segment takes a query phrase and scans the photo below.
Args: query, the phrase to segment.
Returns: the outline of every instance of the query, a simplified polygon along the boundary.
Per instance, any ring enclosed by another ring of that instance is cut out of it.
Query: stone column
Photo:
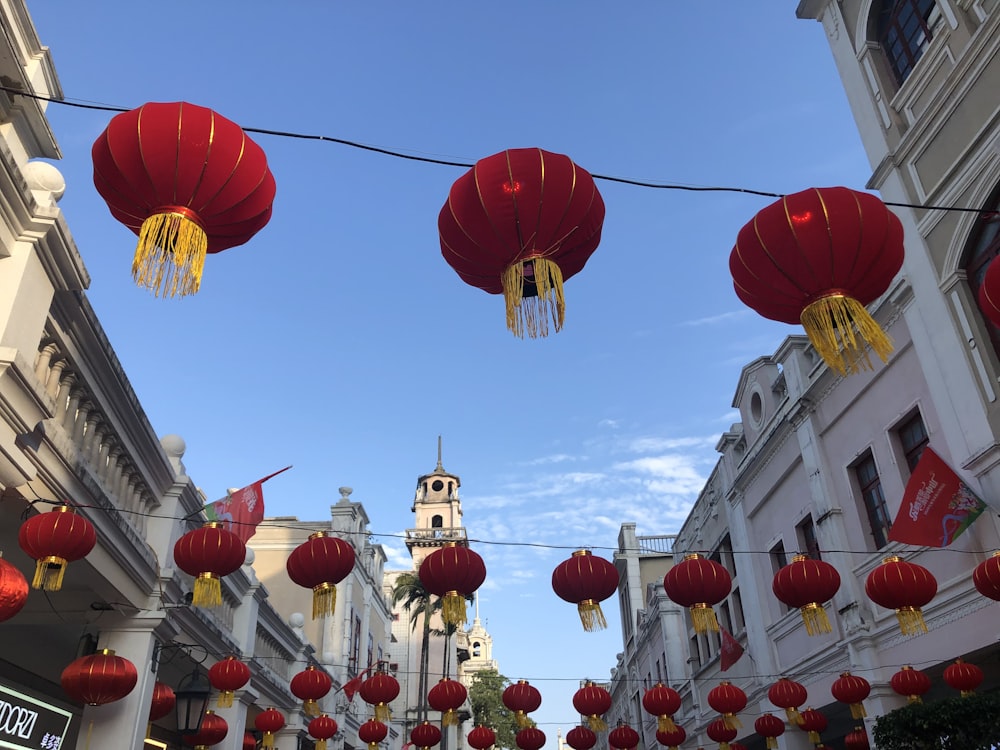
[[[248,686],[242,690],[237,692],[234,701],[233,706],[224,708],[214,708],[215,712],[227,722],[229,728],[226,738],[217,745],[213,746],[214,750],[242,750],[242,742],[247,726],[247,710],[259,699],[259,693],[250,686]]]

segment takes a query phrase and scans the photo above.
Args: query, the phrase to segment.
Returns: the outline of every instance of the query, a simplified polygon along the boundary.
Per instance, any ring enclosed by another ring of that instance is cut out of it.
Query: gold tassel
[[[909,695],[908,698],[908,703],[922,703],[922,698],[918,695]]]
[[[724,713],[722,716],[724,726],[729,729],[738,729],[742,728],[742,724],[736,715],[731,713]]]
[[[445,623],[455,625],[465,624],[466,620],[466,613],[465,598],[456,591],[448,591],[443,599],[442,608],[442,618]]]
[[[327,750],[327,741],[324,739],[317,739],[314,744],[314,750]]]
[[[133,277],[138,285],[151,291],[157,296],[183,296],[197,292],[200,286],[208,244],[207,236],[203,228],[189,215],[175,210],[150,215],[142,224],[132,268]]]
[[[853,719],[861,719],[866,718],[867,714],[863,704],[859,703],[853,703],[849,705],[851,713]]]
[[[535,722],[530,719],[525,712],[521,710],[517,710],[514,716],[518,729],[523,729],[535,726]]]
[[[32,583],[32,589],[43,589],[47,591],[57,591],[61,589],[63,582],[67,563],[66,559],[55,556],[50,556],[37,560],[36,568]]]
[[[303,710],[306,716],[317,717],[321,714],[317,701],[308,698],[303,705]]]
[[[313,588],[312,615],[313,620],[333,614],[336,602],[336,586],[328,583],[323,583]]]
[[[225,708],[232,707],[234,700],[234,692],[229,690],[223,690],[218,696],[216,704],[218,708]]]
[[[777,750],[778,746],[777,738],[769,735],[766,739],[766,748],[769,750]]]
[[[194,584],[192,605],[202,607],[211,607],[220,606],[222,602],[220,579],[212,573],[200,573],[195,580]]]
[[[602,732],[607,730],[607,725],[603,718],[595,714],[588,717],[587,721],[590,729],[595,732]]]
[[[811,342],[824,361],[842,376],[872,367],[865,343],[885,362],[893,349],[892,340],[879,326],[859,301],[842,293],[834,293],[810,303],[802,312],[800,320]]]
[[[787,718],[790,724],[794,726],[799,726],[802,722],[802,718],[801,714],[796,707],[788,707],[785,709]]]
[[[442,726],[457,726],[459,722],[457,712],[455,709],[447,709],[442,716]]]
[[[820,741],[820,736],[818,732],[814,731],[808,731],[808,740],[814,744],[818,744]]]
[[[730,750],[730,746],[728,742],[725,741],[721,742],[720,741],[719,750]]]
[[[925,633],[929,632],[927,628],[920,609],[915,607],[905,607],[896,610],[897,618],[902,634],[907,635]]]
[[[694,629],[696,633],[704,633],[710,631],[719,632],[719,626],[716,616],[712,607],[706,604],[697,604],[690,608],[691,612]]]
[[[808,636],[813,636],[832,632],[832,628],[824,607],[816,603],[812,603],[800,609]]]
[[[264,748],[272,748],[275,746],[274,733],[269,731],[266,731],[263,736],[261,747]]]
[[[368,750],[378,750],[378,743],[373,742],[369,742],[368,745]]]
[[[657,731],[662,732],[672,732],[676,730],[676,726],[670,715],[662,715],[658,717]]]
[[[556,333],[562,328],[565,312],[562,270],[556,263],[540,256],[526,260],[515,262],[504,270],[501,279],[506,307],[507,328],[521,339],[526,334],[532,338],[548,336],[550,317]],[[530,262],[533,276],[534,291],[525,296],[525,268]]]
[[[375,706],[374,713],[374,719],[383,723],[387,723],[392,720],[390,706],[384,703],[380,703]]]
[[[586,632],[593,632],[599,630],[607,629],[607,622],[602,610],[599,602],[591,599],[578,603],[578,610],[581,621]]]

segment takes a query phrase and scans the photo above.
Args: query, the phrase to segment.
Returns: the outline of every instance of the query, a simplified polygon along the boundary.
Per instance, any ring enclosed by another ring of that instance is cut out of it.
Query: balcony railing
[[[462,545],[468,545],[467,531],[463,526],[456,528],[437,528],[407,529],[405,542],[408,548],[419,547],[433,547],[440,546],[446,542],[456,542]]]

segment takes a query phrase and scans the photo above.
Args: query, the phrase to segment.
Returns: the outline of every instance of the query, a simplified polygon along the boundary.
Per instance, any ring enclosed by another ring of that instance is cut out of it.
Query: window
[[[689,662],[693,664],[696,668],[701,666],[702,662],[699,644],[699,640],[697,635],[691,637],[689,647],[690,651]]]
[[[861,461],[856,464],[854,469],[862,499],[865,507],[874,544],[876,549],[880,549],[888,543],[888,533],[891,526],[891,521],[873,454],[869,450]]]
[[[978,299],[978,294],[989,263],[1000,254],[1000,223],[995,216],[1000,210],[1000,190],[999,188],[985,207],[983,217],[979,220],[970,236],[970,243],[964,268],[974,298]],[[1000,355],[1000,329],[985,318],[986,327],[989,331],[994,350]]]
[[[929,44],[932,36],[932,16],[936,15],[936,7],[935,0],[885,0],[878,14],[877,29],[878,41],[888,60],[898,84],[902,84],[907,78]]]
[[[901,424],[897,431],[898,438],[907,464],[912,474],[919,460],[924,448],[928,443],[928,438],[925,427],[918,412]]]
[[[360,654],[360,647],[361,621],[359,616],[355,615],[353,621],[353,625],[351,641],[351,653],[349,669],[355,674],[358,670],[358,662]]]
[[[800,550],[813,560],[821,560],[821,554],[818,541],[816,535],[815,525],[811,515],[807,515],[796,527],[800,546]]]
[[[472,644],[472,654],[474,658],[479,658],[481,655],[481,644],[477,641]]]
[[[367,668],[371,669],[374,663],[374,640],[373,635],[369,632],[368,639],[367,664]]]
[[[434,515],[431,520],[431,528],[443,528],[443,517],[440,515]]]
[[[786,552],[782,541],[778,541],[769,551],[769,556],[771,560],[772,569],[772,573],[775,574],[782,568],[786,566],[788,562]]]
[[[734,630],[732,631],[734,634],[745,629],[745,618],[740,591],[738,587],[734,587],[731,596],[732,606],[732,611]]]

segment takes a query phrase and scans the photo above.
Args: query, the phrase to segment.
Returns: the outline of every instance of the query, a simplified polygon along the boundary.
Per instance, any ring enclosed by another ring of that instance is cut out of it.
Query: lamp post
[[[190,735],[197,734],[200,730],[202,719],[206,712],[211,692],[211,686],[207,679],[195,668],[190,675],[182,679],[178,688],[175,692],[176,700],[175,706],[177,731],[182,735]]]

